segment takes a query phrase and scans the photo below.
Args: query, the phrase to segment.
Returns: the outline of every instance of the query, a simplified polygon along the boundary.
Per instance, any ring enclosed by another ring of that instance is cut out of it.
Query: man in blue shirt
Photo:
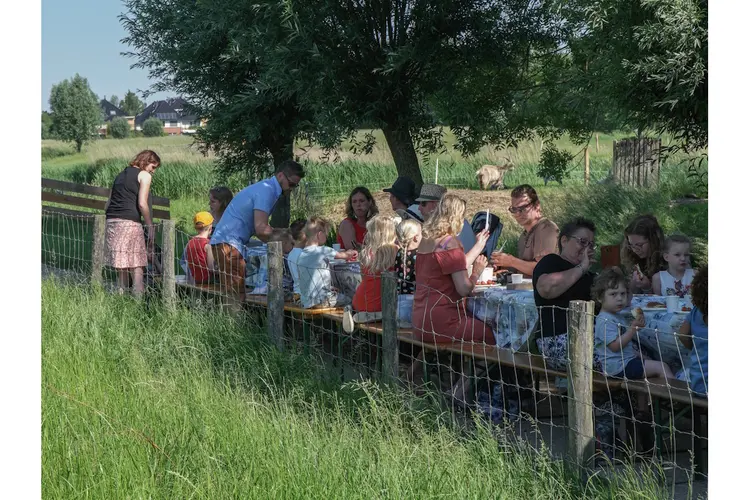
[[[252,236],[256,236],[261,241],[266,242],[277,232],[269,224],[269,216],[281,195],[287,194],[297,187],[304,174],[303,166],[291,159],[280,163],[272,177],[260,181],[242,190],[231,200],[214,231],[210,241],[214,258],[217,264],[222,292],[236,299],[241,305],[245,300],[245,277],[247,246]]]

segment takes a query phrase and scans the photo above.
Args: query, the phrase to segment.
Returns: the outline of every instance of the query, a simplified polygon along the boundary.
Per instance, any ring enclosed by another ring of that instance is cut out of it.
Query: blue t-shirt
[[[625,333],[630,323],[627,317],[623,314],[614,314],[603,311],[596,318],[595,324],[594,343],[594,351],[602,365],[604,373],[608,376],[620,376],[623,372],[628,362],[638,357],[638,355],[633,347],[632,340],[618,351],[613,351],[607,347],[610,343],[617,339],[622,333]]]
[[[259,210],[270,215],[282,192],[281,186],[275,177],[270,177],[247,187],[238,193],[231,201],[225,210],[219,222],[215,228],[210,243],[213,245],[221,243],[226,243],[237,249],[245,259],[247,245],[251,237],[255,234],[254,219],[254,211]]]
[[[693,337],[693,348],[690,355],[690,364],[688,372],[688,378],[691,389],[697,393],[702,394],[707,394],[708,378],[708,328],[703,318],[703,314],[699,311],[697,307],[693,307],[688,319]]]

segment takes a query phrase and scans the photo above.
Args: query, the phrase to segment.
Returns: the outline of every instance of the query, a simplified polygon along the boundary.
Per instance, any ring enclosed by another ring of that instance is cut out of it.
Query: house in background
[[[150,118],[156,118],[163,122],[164,132],[169,135],[193,134],[203,123],[199,116],[189,111],[188,104],[184,99],[178,97],[153,102],[143,110],[144,111],[135,117],[135,130],[142,130],[143,123]]]
[[[113,119],[117,117],[122,117],[127,119],[132,131],[135,129],[135,116],[129,116],[122,110],[118,107],[114,105],[106,99],[102,99],[100,102],[100,107],[102,111],[104,122],[100,127],[98,132],[100,136],[107,136],[107,124]]]

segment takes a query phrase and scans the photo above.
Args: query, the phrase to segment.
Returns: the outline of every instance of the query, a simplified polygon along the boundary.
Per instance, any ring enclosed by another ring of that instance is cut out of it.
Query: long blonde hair
[[[445,194],[441,199],[434,213],[428,218],[423,227],[423,235],[435,240],[443,236],[448,235],[456,236],[462,231],[466,205],[466,201],[456,195],[450,194]]]
[[[394,221],[389,217],[382,215],[376,215],[369,220],[366,225],[367,233],[364,240],[363,246],[359,254],[359,261],[363,268],[367,268],[369,272],[377,273],[385,271],[391,268],[394,264],[398,246],[394,243],[396,239],[395,225]]]
[[[406,253],[409,243],[413,239],[422,232],[422,225],[417,221],[413,219],[405,219],[400,222],[396,228],[396,233],[399,244],[402,249],[404,254]]]

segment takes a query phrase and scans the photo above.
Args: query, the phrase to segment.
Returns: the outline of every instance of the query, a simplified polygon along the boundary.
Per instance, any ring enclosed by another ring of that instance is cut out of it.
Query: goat
[[[475,173],[481,189],[486,190],[490,189],[493,190],[505,188],[504,181],[504,176],[508,171],[513,170],[514,166],[509,160],[502,166],[496,165],[484,165]]]

